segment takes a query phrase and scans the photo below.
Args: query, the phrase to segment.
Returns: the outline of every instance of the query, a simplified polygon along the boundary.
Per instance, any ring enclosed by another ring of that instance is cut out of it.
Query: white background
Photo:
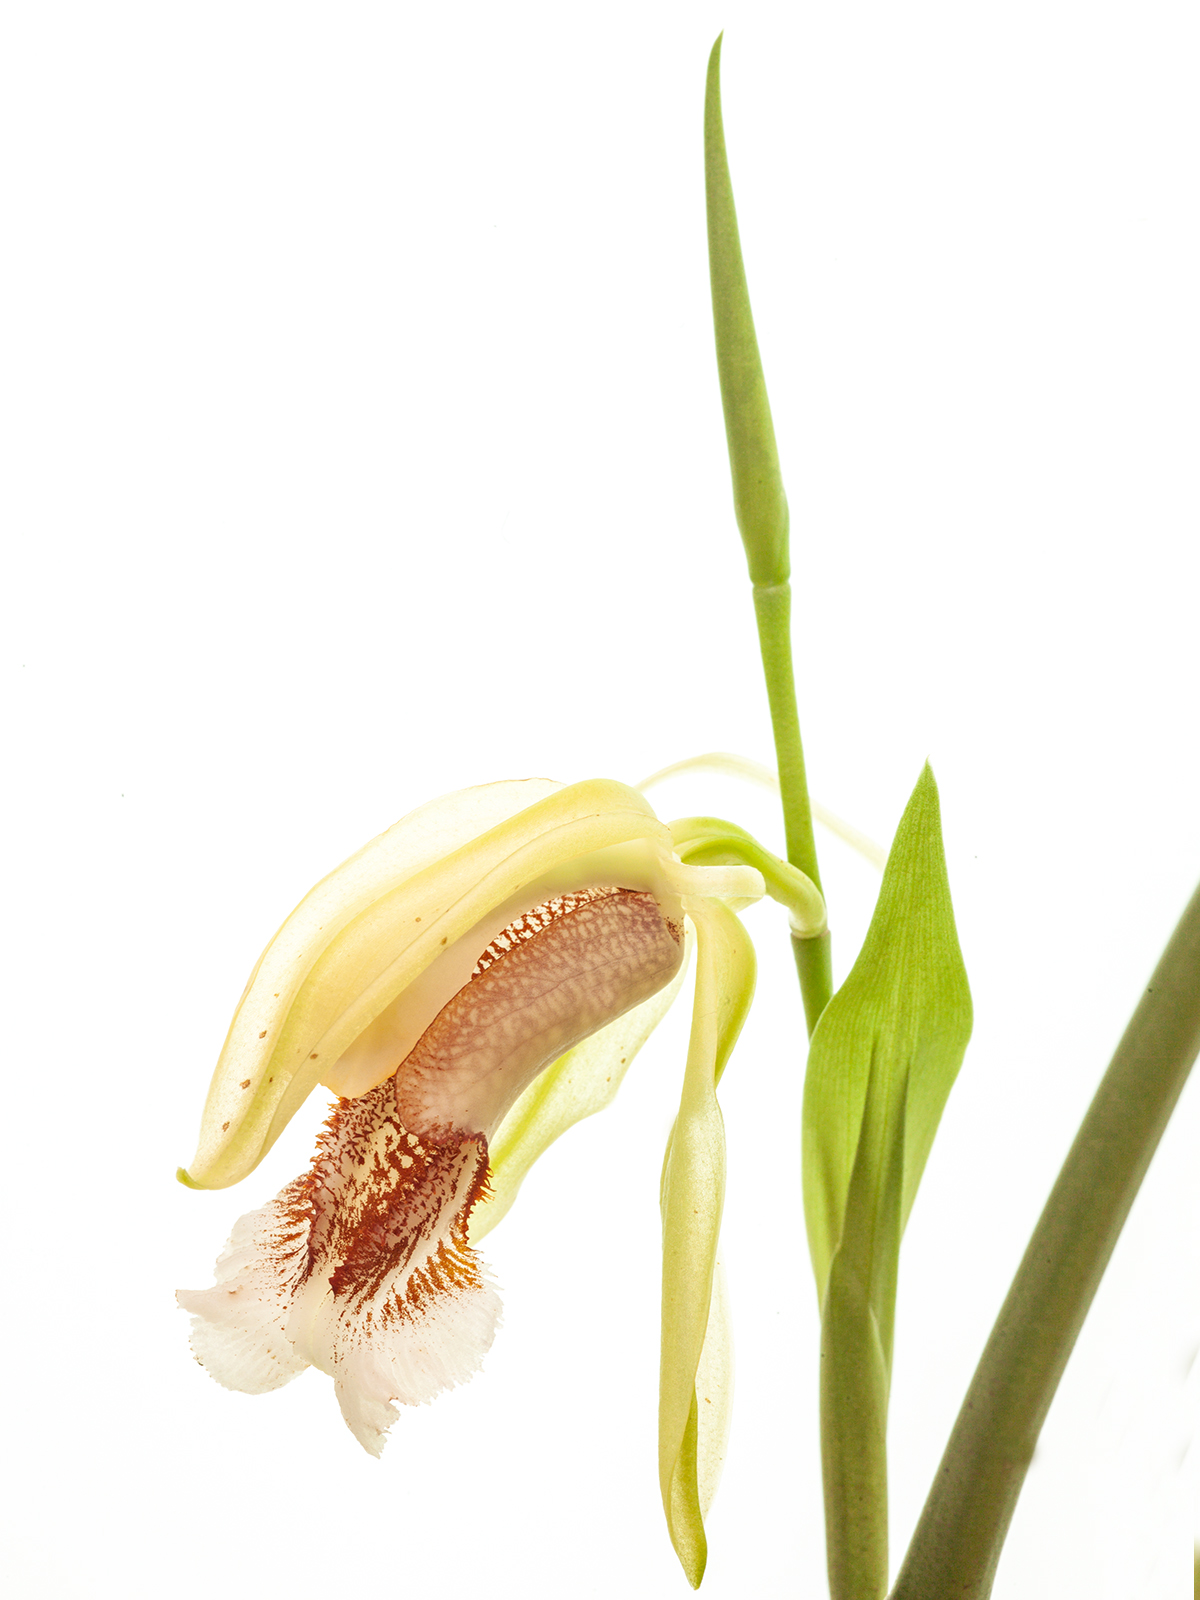
[[[702,75],[714,34],[725,27],[725,112],[745,250],[793,512],[799,696],[815,794],[885,842],[927,754],[941,783],[950,871],[977,1026],[912,1218],[902,1264],[892,1425],[893,1541],[898,1561],[991,1319],[1095,1081],[1200,870],[1197,696],[1197,15],[1184,3],[957,3],[315,4],[16,3],[0,39],[6,484],[13,902],[8,917],[6,1451],[18,1594],[246,1599],[306,1593],[684,1596],[659,1510],[655,1465],[657,1174],[687,1027],[682,1003],[632,1073],[617,1108],[556,1147],[485,1251],[505,1289],[505,1324],[481,1377],[396,1424],[382,1464],[357,1449],[320,1374],[257,1400],[223,1392],[190,1360],[173,1288],[205,1285],[229,1225],[303,1167],[323,1109],[315,1100],[240,1189],[199,1195],[176,1185],[230,1013],[262,944],[310,883],[410,807],[454,787],[506,776],[624,777],[715,747],[771,755],[742,556],[732,522],[707,299],[701,152]],[[996,1600],[1163,1600],[1186,1593],[1189,1519],[1182,1489],[1200,1324],[1200,1092],[1189,1090],[1163,1143],[1045,1429],[995,1585]],[[761,945],[760,1000],[723,1086],[731,1155],[725,1242],[739,1339],[738,1402],[726,1479],[710,1520],[709,1598],[821,1596],[823,1555],[815,1428],[817,1322],[799,1207],[800,1021],[783,924],[769,905],[746,916]],[[853,957],[875,894],[871,870],[823,839],[839,975]],[[663,814],[720,810],[777,839],[771,801],[731,783],[662,790]]]

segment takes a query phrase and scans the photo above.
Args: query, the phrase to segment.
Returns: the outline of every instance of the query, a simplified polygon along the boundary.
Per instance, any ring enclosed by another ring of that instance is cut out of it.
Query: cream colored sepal
[[[761,875],[747,867],[703,869],[683,866],[673,852],[671,834],[640,794],[604,778],[565,786],[538,779],[492,784],[446,796],[412,813],[352,857],[309,892],[268,945],[238,1006],[210,1087],[196,1156],[181,1180],[194,1187],[219,1189],[250,1173],[319,1082],[342,1096],[359,1097],[393,1074],[441,1008],[468,982],[479,955],[507,924],[556,895],[606,883],[654,893],[667,916],[682,918],[682,897],[697,893],[743,905],[763,893]]]
[[[322,1082],[339,1093],[361,1094],[373,1086],[360,1075],[352,1084],[337,1069],[342,1057],[393,1002],[412,989],[414,1016],[405,1020],[414,1039],[467,977],[477,956],[504,921],[554,894],[606,880],[595,872],[616,870],[669,903],[675,898],[660,865],[671,856],[670,834],[642,797],[622,784],[598,778],[562,788],[545,779],[508,782],[460,792],[420,808],[352,857],[307,895],[268,945],[238,1007],[210,1087],[197,1152],[183,1180],[195,1187],[220,1188],[238,1181],[255,1167],[314,1087]],[[446,956],[447,984],[417,984],[424,974]],[[636,848],[615,867],[604,853],[630,844]],[[377,1083],[400,1064],[398,1057],[378,1062]]]
[[[755,982],[754,948],[736,915],[716,901],[696,899],[684,904],[697,929],[697,974],[691,1033],[680,1108],[668,1142],[662,1177],[663,1265],[659,1432],[660,1487],[671,1539],[689,1582],[697,1588],[703,1575],[707,1554],[704,1522],[723,1454],[732,1380],[727,1313],[719,1300],[714,1307],[714,1282],[725,1181],[725,1129],[715,1090],[749,1010]]]

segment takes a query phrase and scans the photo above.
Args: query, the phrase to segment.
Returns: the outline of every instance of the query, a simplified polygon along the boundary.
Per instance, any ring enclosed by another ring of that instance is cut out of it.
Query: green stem
[[[1197,889],[1164,952],[1095,1095],[1037,1225],[968,1390],[895,1587],[892,1600],[988,1600],[1003,1543],[1042,1424],[1118,1236],[1200,1047],[1200,893]]]
[[[791,585],[786,579],[777,585],[755,585],[753,592],[760,647],[773,732],[780,789],[788,860],[821,889],[794,683],[790,625]],[[793,948],[809,1036],[832,993],[832,975],[829,931],[814,939],[793,938]]]
[[[724,139],[720,93],[720,37],[710,56],[705,99],[705,163],[709,254],[716,349],[737,520],[753,586],[760,645],[777,756],[789,861],[821,888],[796,704],[790,637],[789,521],[771,414],[751,310]],[[828,934],[816,940],[795,939],[793,943],[809,1034],[833,991]]]
[[[839,1252],[834,1258],[822,1311],[820,1357],[820,1420],[828,1582],[831,1600],[882,1600],[888,1586],[888,1494],[886,1438],[889,1382],[886,1361],[866,1284]]]
[[[905,1096],[895,1103],[873,1062],[846,1203],[842,1237],[832,1260],[822,1307],[820,1395],[821,1445],[825,1510],[827,1567],[831,1600],[884,1600],[888,1576],[888,1520],[887,1429],[904,1167]]]

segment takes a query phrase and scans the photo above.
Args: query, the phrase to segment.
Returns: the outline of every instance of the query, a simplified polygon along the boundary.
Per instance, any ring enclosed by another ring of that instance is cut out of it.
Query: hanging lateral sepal
[[[663,1269],[659,1434],[660,1485],[670,1536],[690,1584],[699,1587],[707,1556],[704,1522],[724,1450],[731,1385],[728,1326],[723,1294],[714,1285],[725,1178],[724,1125],[715,1090],[749,1009],[755,982],[754,947],[736,915],[720,903],[685,900],[684,907],[697,929],[696,992],[688,1056],[679,1111],[669,1139],[662,1177]]]

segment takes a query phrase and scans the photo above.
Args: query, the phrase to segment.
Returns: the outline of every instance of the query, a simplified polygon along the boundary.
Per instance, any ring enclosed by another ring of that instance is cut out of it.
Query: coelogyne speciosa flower
[[[249,1174],[318,1083],[340,1096],[320,1135],[311,1167],[260,1210],[242,1217],[217,1265],[215,1287],[177,1296],[193,1317],[192,1346],[199,1361],[222,1385],[254,1394],[282,1386],[310,1364],[331,1375],[346,1422],[368,1452],[380,1453],[396,1402],[418,1404],[471,1376],[493,1339],[500,1302],[473,1245],[510,1206],[529,1164],[572,1123],[604,1105],[683,980],[686,921],[699,938],[696,1012],[683,1101],[673,1140],[681,1152],[664,1177],[665,1241],[677,1260],[672,1310],[664,1286],[664,1317],[688,1369],[673,1407],[681,1450],[708,1317],[721,1194],[693,1207],[687,1189],[712,1165],[714,1085],[749,1003],[754,961],[734,911],[764,893],[764,878],[734,840],[721,865],[685,865],[689,838],[672,834],[637,791],[603,779],[566,786],[526,779],[468,789],[420,807],[355,855],[307,894],[264,951],[235,1015],[211,1085],[195,1159],[180,1179],[196,1188],[222,1188]],[[706,1232],[695,1249],[684,1234],[697,1216]],[[714,859],[712,826],[698,843]]]

